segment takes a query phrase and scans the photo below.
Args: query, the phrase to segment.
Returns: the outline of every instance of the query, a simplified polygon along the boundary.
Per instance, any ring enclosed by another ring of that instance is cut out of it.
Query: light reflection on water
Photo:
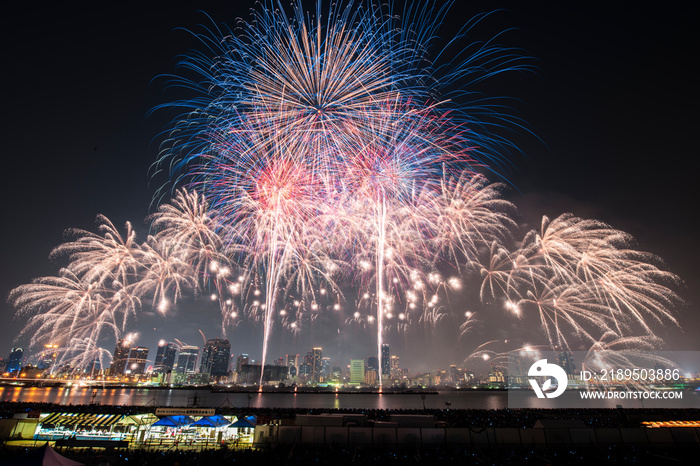
[[[131,405],[186,406],[192,403],[196,397],[199,404],[205,406],[224,406],[268,408],[357,409],[423,409],[423,401],[420,394],[380,394],[307,393],[213,393],[206,389],[168,389],[124,388],[104,389],[100,387],[0,387],[0,401],[51,403],[66,405],[89,404],[93,402],[104,405]],[[425,397],[425,407],[429,409],[444,409],[448,401],[453,409],[502,409],[507,407],[507,392],[488,392],[480,391],[458,392],[451,391],[428,394]]]
[[[94,402],[103,405],[189,406],[196,401],[199,406],[219,407],[223,406],[265,408],[348,409],[422,409],[424,402],[427,409],[446,409],[449,405],[449,409],[504,409],[508,407],[508,393],[504,391],[448,391],[426,394],[424,401],[420,394],[354,394],[329,392],[325,393],[226,393],[212,392],[207,389],[174,389],[122,388],[104,389],[100,387],[0,387],[0,401],[51,403],[66,405],[90,404]],[[567,393],[556,400],[547,399],[541,400],[532,395],[518,401],[510,406],[530,408],[564,408],[593,407],[615,408],[619,400],[600,400],[594,405],[582,405],[577,392]],[[625,407],[640,408],[663,407],[674,408],[700,408],[700,393],[685,392],[684,397],[671,405],[667,401],[625,404]],[[527,393],[516,393],[519,397]]]

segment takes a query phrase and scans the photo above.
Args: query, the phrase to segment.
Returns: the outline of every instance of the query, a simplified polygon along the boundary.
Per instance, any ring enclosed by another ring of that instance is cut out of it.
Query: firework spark
[[[140,245],[129,222],[123,236],[105,216],[98,216],[99,234],[74,229],[71,240],[53,250],[52,257],[69,261],[58,277],[45,277],[13,290],[9,299],[21,315],[30,315],[24,335],[32,334],[32,345],[59,338],[69,360],[76,352],[102,358],[97,342],[107,333],[119,338],[143,304],[148,302],[164,316],[187,292],[219,302],[223,331],[244,322],[262,324],[262,368],[275,322],[297,336],[323,313],[338,312],[338,322],[375,331],[379,360],[385,336],[392,329],[407,336],[412,327],[437,328],[453,322],[456,337],[476,333],[476,313],[454,312],[450,297],[469,287],[469,272],[478,271],[481,303],[503,305],[509,319],[538,321],[549,345],[566,348],[581,341],[593,349],[612,341],[642,342],[636,334],[652,335],[652,325],[676,321],[672,309],[680,300],[672,289],[678,277],[661,269],[655,257],[632,249],[630,236],[605,224],[568,215],[547,219],[512,248],[514,207],[501,196],[505,185],[489,182],[483,174],[500,168],[512,144],[489,129],[520,124],[484,101],[473,100],[472,86],[501,72],[528,69],[521,56],[490,41],[459,45],[484,15],[478,16],[441,49],[436,45],[437,29],[452,5],[397,8],[395,4],[340,2],[324,10],[318,1],[314,15],[306,13],[298,0],[289,15],[279,3],[263,2],[249,21],[240,20],[236,33],[218,31],[198,36],[211,53],[193,53],[180,64],[197,78],[174,80],[199,96],[163,106],[185,111],[174,123],[155,170],[167,168],[172,184],[183,186],[149,218],[154,232]],[[498,358],[491,342],[477,347],[471,358]],[[441,60],[459,47],[452,63]],[[354,308],[345,301],[345,296],[357,296]],[[380,389],[384,377],[379,363]]]

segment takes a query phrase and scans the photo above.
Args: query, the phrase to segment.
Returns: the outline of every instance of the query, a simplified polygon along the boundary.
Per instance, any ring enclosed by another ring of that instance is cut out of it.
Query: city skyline
[[[683,182],[684,173],[675,173],[675,180],[664,179],[670,171],[663,162],[651,164],[658,154],[639,150],[639,145],[646,146],[638,141],[620,136],[620,142],[610,140],[609,129],[602,123],[577,115],[575,120],[580,127],[572,128],[562,128],[563,124],[547,117],[543,113],[555,113],[566,109],[553,103],[563,96],[574,101],[579,106],[573,105],[568,114],[570,118],[582,109],[590,115],[600,115],[600,111],[593,105],[581,105],[583,98],[565,93],[556,94],[543,89],[551,85],[558,91],[567,87],[566,81],[560,82],[551,77],[574,72],[578,67],[570,62],[568,57],[555,55],[558,48],[554,45],[545,46],[536,37],[534,24],[540,24],[544,19],[533,20],[534,13],[522,15],[504,13],[508,27],[518,27],[521,31],[505,42],[519,46],[519,33],[534,50],[529,50],[527,45],[523,45],[527,53],[541,60],[542,77],[520,76],[508,78],[508,82],[526,86],[535,102],[529,102],[527,96],[521,96],[516,92],[498,91],[526,101],[516,106],[539,137],[550,146],[550,154],[538,143],[522,135],[518,136],[527,159],[515,156],[517,169],[511,175],[515,189],[510,195],[521,198],[514,201],[524,216],[532,215],[530,222],[536,223],[533,212],[555,215],[571,210],[581,216],[600,219],[635,236],[640,242],[642,250],[648,250],[664,258],[669,269],[678,274],[686,281],[688,287],[680,294],[693,304],[696,293],[697,273],[689,265],[690,260],[685,252],[691,244],[697,216],[691,215],[681,219],[684,208],[675,204],[683,202],[683,196],[670,196],[673,192],[689,189]],[[9,260],[3,267],[18,268],[18,273],[3,272],[3,286],[6,294],[12,287],[28,282],[31,278],[55,273],[46,257],[51,249],[60,243],[62,231],[67,228],[82,228],[94,231],[92,220],[98,213],[103,213],[111,218],[120,229],[124,220],[130,220],[137,224],[147,215],[150,194],[145,187],[145,174],[135,167],[121,172],[129,175],[115,178],[125,181],[112,180],[112,191],[131,190],[132,201],[127,208],[109,197],[87,202],[88,198],[96,195],[100,190],[86,184],[91,172],[79,163],[72,169],[59,171],[75,181],[77,188],[68,202],[64,202],[65,208],[54,213],[56,217],[51,224],[53,233],[38,240],[37,247],[24,247],[25,254],[21,256],[13,251],[6,254]],[[610,77],[596,81],[599,89],[608,92],[608,100],[601,100],[599,105],[608,101],[618,113],[624,111],[625,98],[629,99],[636,95],[632,84],[629,88],[613,86],[610,82],[622,86],[626,79],[640,87],[644,83],[643,79],[636,81],[633,71],[640,69],[645,53],[658,58],[661,52],[654,49],[649,50],[640,45],[636,49],[634,40],[626,39],[602,18],[604,31],[621,41],[610,46],[614,49],[629,46],[633,54],[620,60],[630,68],[619,65],[621,70],[628,71],[618,78]],[[186,335],[177,335],[172,332],[163,332],[161,328],[167,328],[174,323],[159,318],[156,314],[142,316],[132,330],[141,333],[143,345],[152,347],[155,337],[170,333],[167,339],[183,337],[190,344],[201,341],[197,330],[212,323],[203,320],[197,321],[193,313],[208,314],[211,322],[219,309],[201,297],[196,303],[184,301],[179,313],[173,317],[190,327]],[[104,164],[100,170],[111,165],[110,157],[116,157],[133,144],[155,137],[156,131],[146,135],[156,126],[152,120],[145,122],[125,119],[119,124],[131,126],[131,134],[141,135],[133,139],[125,135],[120,137],[117,144],[104,142],[111,156],[102,153],[102,139],[96,151],[81,149],[84,158],[83,162],[92,160]],[[671,328],[659,330],[672,336],[669,340],[691,347],[695,341],[693,336],[697,334],[697,317],[687,310],[678,316],[682,326],[681,332]],[[178,51],[171,55],[159,50],[159,71],[148,71],[153,76],[171,71],[175,53],[180,53],[182,44],[167,44]],[[458,362],[468,354],[468,348],[442,347],[438,353],[442,352],[446,362]],[[634,128],[640,124],[627,123],[611,116],[609,120],[618,124],[622,134],[635,135],[640,141],[649,135]],[[613,148],[624,149],[626,142],[637,148],[631,150],[647,154],[647,158],[633,166],[625,166],[636,159]],[[155,149],[142,146],[138,151],[143,155],[128,160],[133,161],[138,160],[144,167],[153,162]],[[575,146],[582,144],[586,135],[607,149],[600,155],[586,153],[595,142],[585,141],[584,149]],[[155,41],[177,37],[169,28],[159,36],[153,32],[139,31]],[[234,343],[252,354],[256,353],[253,342],[260,332],[256,331],[256,337],[246,341],[242,338]],[[514,329],[500,329],[496,331],[488,328],[482,330],[484,334],[505,339]],[[24,346],[10,343],[19,329],[14,322],[6,332],[15,332],[6,336],[7,346],[3,353],[7,353],[11,346]],[[159,91],[151,88],[150,103],[145,105],[140,100],[138,105],[151,107],[161,100]],[[352,349],[334,347],[325,341],[319,341],[328,351],[350,353]],[[626,199],[629,187],[638,183],[646,187],[634,191],[633,199]],[[76,199],[82,199],[80,213],[76,216],[70,212]],[[649,175],[643,165],[662,171],[658,177]],[[208,337],[217,337],[215,325],[204,329]],[[307,335],[303,343],[299,342],[297,348],[309,347],[308,342],[313,340],[313,336]],[[663,143],[678,144],[681,150],[685,142],[681,137],[679,142],[664,138]],[[174,15],[170,21],[185,21],[192,25],[192,19]],[[599,63],[615,67],[615,63],[607,63],[614,55],[610,54]],[[23,265],[27,254],[36,254],[33,260],[27,260],[32,266]],[[586,134],[585,127],[599,128],[599,133]],[[637,12],[645,21],[651,17],[651,12]],[[557,26],[549,25],[543,30],[563,32]],[[5,302],[5,315],[9,317],[13,312]],[[282,337],[282,344],[294,343],[290,337]],[[599,50],[603,49],[602,39],[593,43]],[[585,156],[601,159],[596,163],[586,161]],[[658,199],[657,195],[668,196],[666,204]],[[667,102],[653,101],[663,110]],[[13,206],[8,206],[10,216],[25,219],[13,214]],[[562,11],[548,11],[549,19]],[[634,36],[642,45],[650,40]],[[142,86],[142,95],[147,87],[142,80],[136,87]],[[21,222],[32,226],[32,216]],[[146,235],[146,228],[137,228],[141,236]],[[491,26],[498,29],[502,23],[496,20]],[[358,349],[367,344],[366,340],[358,342]],[[7,244],[16,243],[17,239],[8,239]],[[579,78],[575,83],[585,84],[583,78]],[[57,189],[56,185],[48,183],[49,189]],[[635,31],[641,26],[626,26]],[[616,93],[623,95],[618,104]],[[567,152],[578,153],[578,157],[570,156]],[[58,192],[60,199],[68,194]],[[271,354],[281,353],[275,349],[271,349]],[[640,117],[630,120],[639,123]],[[216,16],[216,20],[230,19]],[[175,24],[167,27],[182,26],[184,24]],[[70,154],[66,154],[67,160],[72,160]],[[355,343],[348,340],[347,345],[351,346]],[[129,119],[137,112],[131,111]],[[661,140],[652,139],[657,145]],[[26,192],[18,185],[19,192]],[[598,76],[592,70],[589,75]],[[667,118],[679,118],[669,114]],[[698,254],[692,248],[690,254]],[[391,342],[393,346],[401,346],[395,342]],[[671,130],[662,124],[662,129]],[[76,191],[85,192],[86,197]],[[30,209],[32,203],[24,205]],[[613,13],[623,13],[615,9]],[[469,16],[479,12],[474,10]],[[672,237],[673,241],[663,240]],[[577,27],[584,24],[576,22]],[[6,279],[5,274],[13,276]],[[468,302],[462,306],[470,307]],[[237,15],[246,15],[238,11]],[[196,21],[205,21],[202,17]],[[32,195],[24,198],[33,199]],[[522,12],[516,8],[517,14]],[[589,174],[588,180],[584,174]]]

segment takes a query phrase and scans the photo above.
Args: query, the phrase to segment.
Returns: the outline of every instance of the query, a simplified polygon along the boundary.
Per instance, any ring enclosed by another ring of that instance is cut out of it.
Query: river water
[[[225,406],[267,408],[358,409],[420,409],[424,407],[430,409],[508,409],[508,391],[480,391],[476,390],[444,391],[426,394],[423,400],[420,394],[332,393],[230,393],[212,392],[208,389],[99,388],[91,387],[0,387],[0,401],[51,403],[70,405],[97,403],[103,405],[125,405],[188,406],[196,402],[197,406],[218,407]],[[582,404],[576,391],[571,393],[567,392],[555,403],[549,399],[538,399],[534,396],[528,396],[526,401],[519,400],[517,407],[534,408],[602,407],[614,409],[620,400],[599,400],[593,405],[589,402]],[[685,391],[683,399],[670,402],[623,402],[624,407],[635,408],[653,407],[686,408],[700,408],[700,392]]]
[[[97,388],[93,387],[0,387],[0,401],[53,403],[67,405],[98,403],[104,405],[144,405],[167,406],[187,406],[195,402],[201,406],[217,407],[222,406],[271,408],[358,409],[422,409],[424,402],[427,409],[441,409],[446,407],[446,401],[452,409],[501,409],[507,407],[507,393],[503,391],[443,392],[426,394],[424,401],[420,394],[384,394],[368,393],[364,394],[348,393],[228,393],[212,392],[208,389]]]

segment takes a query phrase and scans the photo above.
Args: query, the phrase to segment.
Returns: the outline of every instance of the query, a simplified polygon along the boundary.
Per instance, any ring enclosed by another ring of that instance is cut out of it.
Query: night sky
[[[602,2],[513,2],[473,2],[455,7],[443,29],[445,36],[477,13],[501,9],[473,32],[475,38],[486,39],[496,31],[507,30],[499,42],[524,50],[536,72],[504,74],[481,88],[487,95],[508,96],[514,113],[528,123],[536,137],[522,130],[511,137],[523,152],[511,156],[513,167],[503,173],[512,186],[506,197],[518,206],[521,222],[536,226],[543,213],[553,217],[565,212],[603,221],[636,237],[639,249],[655,253],[685,282],[679,292],[688,304],[677,312],[681,327],[657,330],[672,350],[700,350],[700,318],[695,310],[700,299],[697,180],[697,74],[690,69],[697,60],[698,38],[691,2],[678,2],[672,6],[639,2],[612,6]],[[247,14],[254,1],[230,2],[148,2],[148,6],[120,2],[94,3],[82,8],[69,3],[42,8],[20,1],[3,11],[2,27],[3,161],[0,293],[4,298],[15,287],[36,277],[56,274],[63,264],[50,262],[47,257],[69,227],[96,231],[95,216],[102,213],[120,227],[130,219],[144,241],[148,230],[143,220],[154,209],[150,200],[161,181],[150,182],[149,167],[159,154],[159,133],[168,128],[168,112],[146,115],[153,106],[181,97],[183,93],[166,89],[166,81],[156,76],[174,72],[178,55],[198,46],[196,41],[179,27],[199,31],[197,25],[208,21],[201,9],[217,21],[230,21]],[[183,303],[176,315],[164,320],[146,309],[143,318],[132,327],[143,334],[139,343],[154,350],[159,337],[201,344],[200,328],[209,337],[219,336],[219,316],[216,307],[204,301]],[[24,324],[3,298],[0,304],[4,324],[0,330],[0,356],[6,357],[13,345],[25,346],[26,342],[13,340]],[[333,337],[332,332],[282,344],[278,352],[306,353],[312,346]],[[232,339],[232,352],[260,356],[259,343],[236,333]],[[462,361],[465,349],[444,350],[435,365]],[[503,337],[503,329],[483,328],[483,340]]]

